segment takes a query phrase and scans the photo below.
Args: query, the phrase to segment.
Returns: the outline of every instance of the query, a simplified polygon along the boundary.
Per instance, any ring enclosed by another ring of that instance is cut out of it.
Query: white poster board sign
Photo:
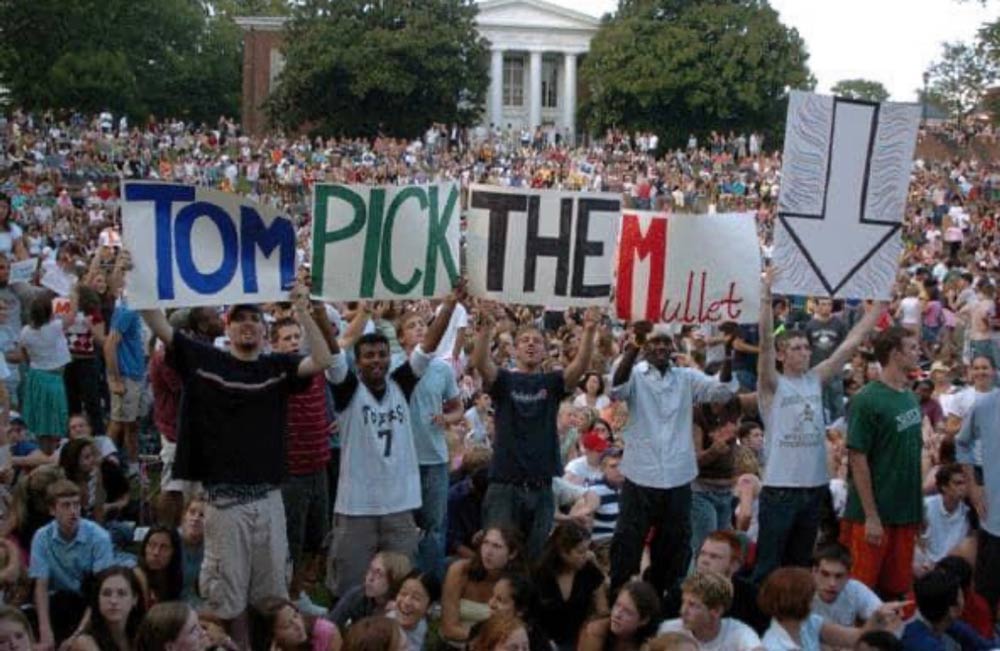
[[[467,229],[467,259],[469,290],[472,295],[508,302],[559,308],[609,305],[613,281],[612,271],[622,199],[616,194],[567,192],[552,190],[473,185],[470,193]]]
[[[718,324],[726,322],[755,323],[759,320],[761,255],[753,212],[700,215],[669,215],[662,213],[624,210],[622,219],[617,259],[616,290],[616,310],[619,318],[682,325]]]
[[[460,204],[457,184],[450,182],[430,185],[395,186],[354,186],[334,184],[317,184],[314,190],[313,248],[311,257],[312,291],[314,296],[327,300],[384,299],[413,299],[443,296],[449,293],[460,276]]]
[[[124,244],[132,256],[133,268],[127,278],[129,306],[135,309],[285,301],[295,281],[296,239],[294,224],[291,219],[272,208],[252,202],[239,196],[197,186],[144,181],[124,183],[122,207]]]
[[[866,299],[889,299],[902,247],[900,235],[920,114],[918,104],[874,103],[793,91],[790,95],[773,259],[780,271],[774,287],[775,293]]]
[[[19,283],[17,282],[31,283],[38,265],[38,257],[33,257],[19,261],[15,261],[10,264],[10,270],[9,283]]]

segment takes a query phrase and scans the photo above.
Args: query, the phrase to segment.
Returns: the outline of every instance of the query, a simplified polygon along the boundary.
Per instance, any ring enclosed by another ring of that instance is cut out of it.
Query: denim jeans
[[[431,573],[439,580],[443,580],[446,538],[446,522],[449,482],[448,463],[420,465],[422,504],[419,514],[419,522],[422,532],[417,551],[417,564],[423,571]]]
[[[756,563],[753,576],[754,582],[759,584],[778,566],[793,566],[810,567],[819,527],[821,507],[829,488],[824,486],[805,488],[789,487],[763,487],[759,499],[759,528]]]
[[[701,489],[692,491],[691,512],[691,547],[692,557],[696,558],[705,539],[710,533],[720,530],[727,530],[732,528],[733,505],[733,495],[731,487],[701,487]]]
[[[490,482],[483,503],[483,530],[492,526],[511,527],[520,531],[525,538],[526,558],[530,563],[538,559],[554,522],[555,504],[553,491],[550,485],[534,487],[511,483]]]
[[[644,578],[655,587],[661,596],[664,591],[674,589],[687,570],[690,557],[691,489],[689,484],[667,489],[640,486],[626,479],[620,493],[619,512],[611,545],[611,588],[612,594],[639,572],[645,540],[651,528],[656,530],[650,544],[650,565]]]

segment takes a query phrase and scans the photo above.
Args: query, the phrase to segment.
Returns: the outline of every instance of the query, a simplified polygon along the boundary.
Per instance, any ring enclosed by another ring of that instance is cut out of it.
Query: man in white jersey
[[[420,472],[412,428],[409,400],[420,378],[426,370],[448,324],[457,299],[453,293],[445,302],[423,339],[423,343],[415,347],[408,361],[389,373],[390,354],[389,341],[380,333],[366,334],[359,339],[354,348],[357,372],[350,370],[344,353],[337,349],[326,377],[332,385],[335,407],[339,416],[341,445],[341,462],[333,524],[333,540],[329,551],[328,586],[335,596],[341,596],[350,587],[361,583],[371,558],[377,551],[394,551],[412,556],[416,551],[419,535],[412,512],[422,506]]]
[[[818,530],[821,505],[828,491],[828,474],[822,385],[838,377],[855,349],[875,325],[885,305],[870,309],[826,359],[810,369],[810,347],[806,332],[783,331],[775,351],[771,288],[774,270],[768,269],[762,283],[760,318],[761,352],[758,361],[758,403],[765,426],[765,455],[767,460],[759,503],[759,520],[758,555],[753,577],[755,582],[761,583],[771,571],[782,565],[809,567]],[[776,361],[782,362],[783,372],[778,373]]]

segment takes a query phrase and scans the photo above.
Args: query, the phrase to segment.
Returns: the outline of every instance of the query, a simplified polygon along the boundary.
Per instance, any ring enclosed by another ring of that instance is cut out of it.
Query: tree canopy
[[[580,111],[589,128],[599,131],[612,127],[657,131],[677,143],[689,133],[709,130],[758,129],[780,137],[785,115],[788,89],[812,89],[816,84],[806,64],[808,56],[804,42],[796,30],[784,26],[766,0],[620,0],[618,13],[603,24],[581,66],[581,76],[589,91]]]
[[[379,133],[410,138],[421,133],[433,122],[474,124],[480,112],[488,85],[487,45],[475,28],[476,5],[470,0],[308,0],[298,8],[285,40],[286,64],[269,102],[269,113],[274,121],[293,128],[306,124],[323,133],[351,135],[373,135]]]
[[[883,102],[889,99],[890,94],[883,84],[877,81],[862,79],[849,79],[839,81],[833,86],[831,90],[834,95],[853,99],[877,102]]]
[[[252,13],[289,13],[288,0],[30,0],[0,0],[0,82],[9,90],[11,101],[26,108],[98,111],[106,109],[140,118],[150,114],[176,116],[202,121],[213,120],[221,114],[234,115],[238,110],[240,97],[242,36],[232,17]]]
[[[982,105],[989,89],[998,77],[998,61],[985,42],[981,40],[972,44],[962,42],[944,43],[941,58],[934,62],[927,70],[929,84],[928,95],[948,109],[955,120],[960,120]]]

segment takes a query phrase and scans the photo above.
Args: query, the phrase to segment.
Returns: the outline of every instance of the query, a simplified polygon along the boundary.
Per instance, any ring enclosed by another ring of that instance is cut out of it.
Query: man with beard
[[[349,369],[346,355],[335,347],[332,367],[327,372],[327,379],[332,384],[335,409],[338,414],[341,442],[341,461],[333,523],[333,539],[329,552],[327,584],[335,596],[342,596],[347,589],[362,582],[370,560],[378,551],[394,551],[413,557],[418,544],[419,534],[412,512],[421,508],[421,479],[409,402],[420,379],[426,371],[447,327],[458,299],[457,291],[446,298],[420,345],[416,345],[407,361],[390,372],[390,348],[388,339],[381,333],[364,334],[354,346],[356,372]]]
[[[257,305],[239,304],[229,307],[226,332],[231,343],[228,354],[172,328],[161,310],[143,310],[141,315],[155,335],[167,345],[167,361],[181,377],[182,385],[177,424],[177,448],[174,469],[175,478],[201,481],[206,489],[205,554],[200,577],[200,592],[213,612],[231,624],[231,636],[245,644],[248,638],[244,613],[248,604],[267,596],[287,596],[286,570],[288,553],[284,508],[279,488],[285,473],[285,431],[289,395],[306,390],[309,378],[323,372],[332,361],[326,340],[311,316],[307,289],[298,286],[292,293],[295,315],[305,333],[310,356],[263,353],[265,328],[262,310]]]

